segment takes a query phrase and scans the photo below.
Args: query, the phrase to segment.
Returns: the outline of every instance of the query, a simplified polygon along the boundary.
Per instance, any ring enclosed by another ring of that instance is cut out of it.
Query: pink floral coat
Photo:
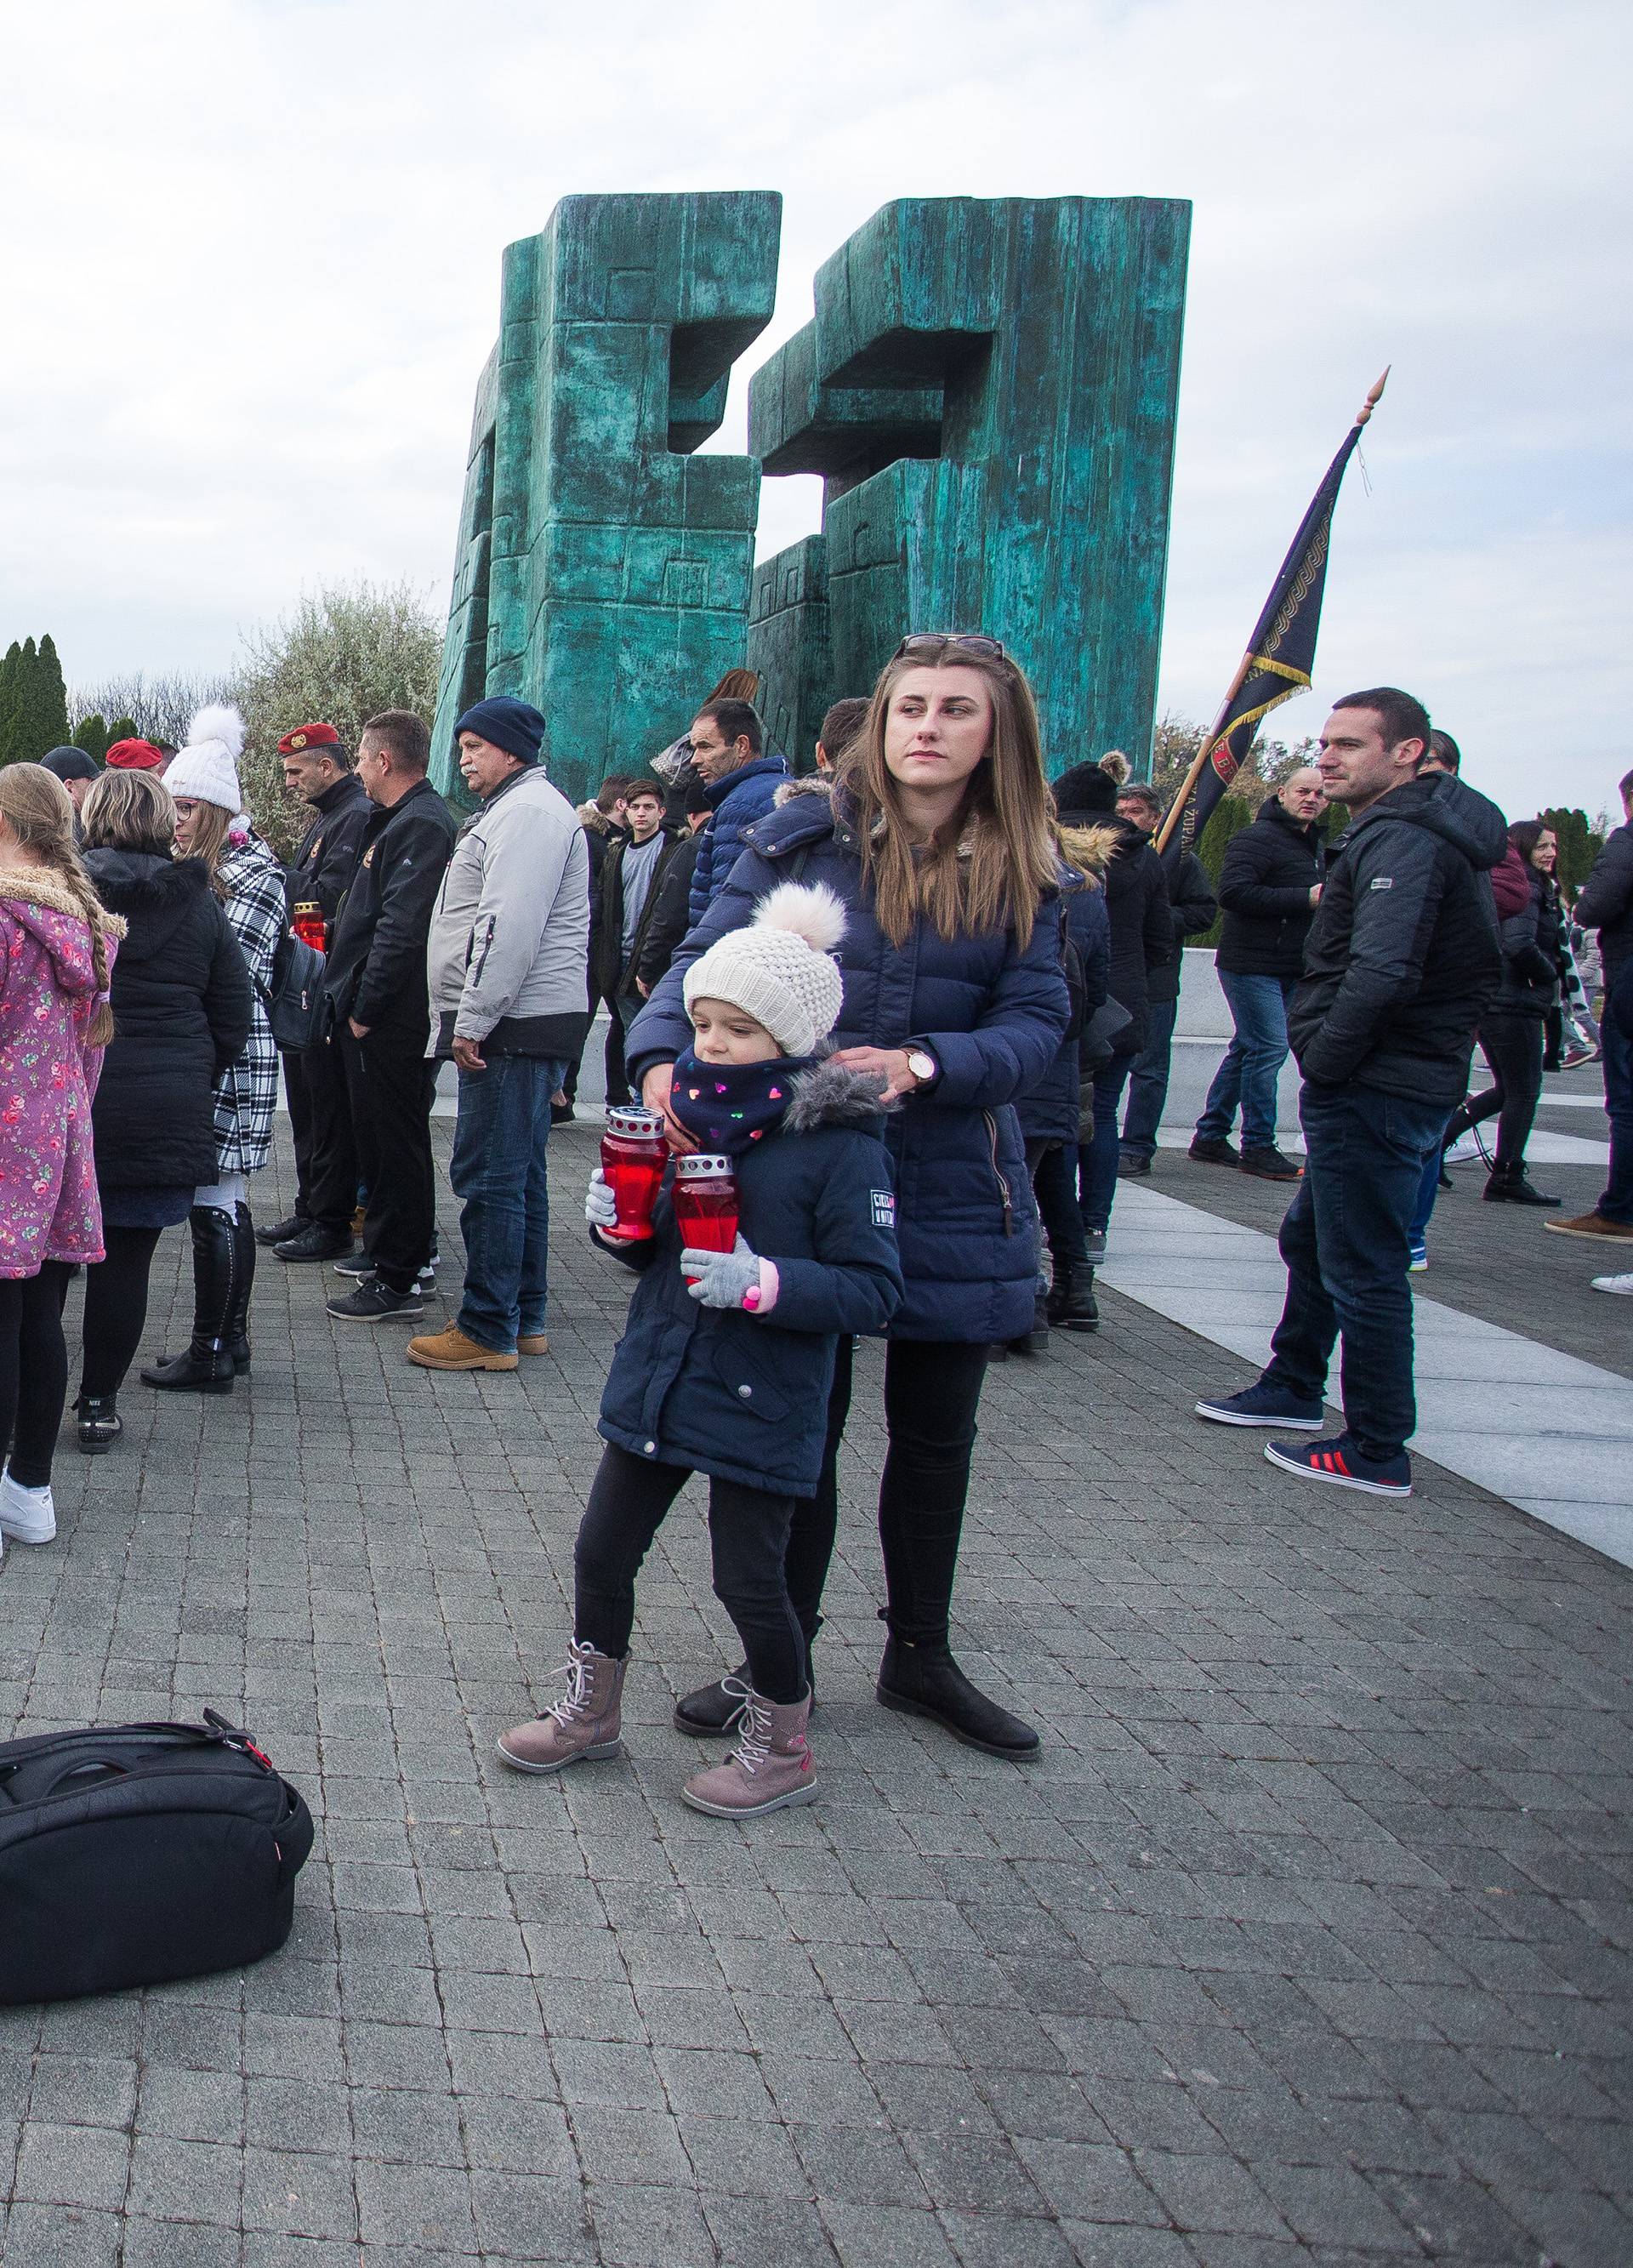
[[[45,870],[13,868],[0,873],[0,1278],[34,1277],[45,1261],[92,1263],[104,1258],[102,1223],[93,1158],[91,1105],[103,1050],[86,1047],[85,1037],[99,1002],[90,928],[67,888]],[[116,952],[117,928],[108,924],[107,962]]]

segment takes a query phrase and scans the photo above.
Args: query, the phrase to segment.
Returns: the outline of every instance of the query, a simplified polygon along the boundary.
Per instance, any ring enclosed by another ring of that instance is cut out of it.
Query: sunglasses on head
[[[903,638],[892,659],[954,647],[990,658],[1007,659],[1002,641],[987,635],[944,632],[910,634]]]

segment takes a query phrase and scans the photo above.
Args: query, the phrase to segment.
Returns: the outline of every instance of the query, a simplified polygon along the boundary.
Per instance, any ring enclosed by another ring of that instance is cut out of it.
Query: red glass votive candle
[[[738,1193],[731,1159],[725,1155],[702,1153],[677,1158],[672,1203],[684,1248],[727,1253],[734,1250],[739,1229]]]
[[[660,1116],[644,1106],[608,1107],[600,1149],[602,1172],[612,1191],[617,1211],[617,1226],[601,1232],[607,1236],[636,1241],[652,1235],[653,1207],[669,1155]]]

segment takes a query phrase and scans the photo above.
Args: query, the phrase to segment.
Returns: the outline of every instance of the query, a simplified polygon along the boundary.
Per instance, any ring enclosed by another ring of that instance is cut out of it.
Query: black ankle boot
[[[1032,1325],[1030,1330],[1004,1344],[1004,1352],[1021,1356],[1033,1357],[1047,1353],[1049,1343],[1049,1318],[1047,1300],[1041,1292],[1035,1297]]]
[[[246,1373],[250,1369],[251,1353],[247,1333],[247,1317],[255,1270],[257,1240],[248,1206],[240,1203],[236,1209],[234,1229],[235,1281],[232,1302],[225,1334],[236,1373]]]
[[[714,1737],[734,1730],[747,1706],[740,1696],[727,1690],[725,1679],[690,1691],[678,1701],[672,1715],[676,1729],[689,1734]],[[806,1678],[810,1698],[810,1712],[814,1715],[817,1703],[812,1649],[824,1618],[818,1616],[816,1627],[806,1642]],[[730,1674],[734,1682],[745,1684],[751,1683],[746,1661]]]
[[[1486,1201],[1515,1204],[1538,1208],[1555,1208],[1562,1204],[1562,1197],[1538,1192],[1526,1178],[1523,1163],[1516,1165],[1497,1167],[1490,1174],[1482,1195]]]
[[[186,1353],[143,1367],[142,1381],[158,1388],[224,1394],[232,1391],[235,1366],[227,1342],[227,1326],[233,1309],[238,1273],[237,1223],[233,1216],[217,1208],[194,1207],[189,1218],[193,1241],[195,1303],[193,1337]]]
[[[1074,1258],[1057,1263],[1048,1305],[1048,1321],[1057,1327],[1085,1332],[1098,1329],[1099,1313],[1094,1293],[1094,1270],[1086,1259]]]
[[[77,1441],[81,1453],[89,1456],[107,1453],[122,1432],[122,1421],[116,1411],[116,1397],[113,1393],[99,1398],[80,1395],[76,1403]]]
[[[1035,1754],[1041,1744],[1037,1731],[981,1692],[960,1669],[945,1642],[914,1646],[893,1634],[887,1638],[876,1690],[879,1704],[896,1711],[921,1715],[938,1722],[965,1744],[1000,1756],[1016,1757]]]

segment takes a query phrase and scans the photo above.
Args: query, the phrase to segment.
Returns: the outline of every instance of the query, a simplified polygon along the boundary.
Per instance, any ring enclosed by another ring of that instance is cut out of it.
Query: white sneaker
[[[1472,1130],[1462,1136],[1444,1152],[1443,1162],[1448,1167],[1484,1159],[1484,1154],[1475,1134]]]
[[[1633,1296],[1633,1272],[1601,1277],[1591,1279],[1591,1287],[1596,1291],[1607,1293]]]
[[[12,1478],[8,1469],[0,1479],[0,1531],[18,1542],[38,1546],[51,1542],[56,1534],[54,1502],[50,1485],[40,1488],[24,1487]]]

